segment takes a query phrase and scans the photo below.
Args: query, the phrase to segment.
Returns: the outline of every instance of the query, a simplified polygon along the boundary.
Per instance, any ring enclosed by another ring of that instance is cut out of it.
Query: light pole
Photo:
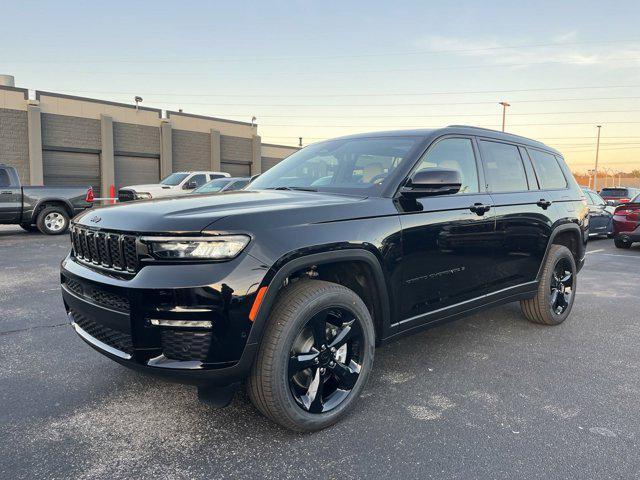
[[[503,106],[502,125],[502,130],[504,133],[505,129],[506,109],[506,108],[510,106],[510,104],[504,101],[502,102],[498,102],[500,103],[498,104]]]
[[[597,182],[598,168],[599,146],[600,141],[601,125],[597,125],[598,132],[597,133],[597,138],[596,155],[595,159],[594,180],[594,186],[593,190],[597,192]]]

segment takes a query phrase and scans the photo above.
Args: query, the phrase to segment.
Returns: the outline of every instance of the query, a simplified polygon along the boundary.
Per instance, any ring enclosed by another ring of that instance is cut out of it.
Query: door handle
[[[481,216],[485,213],[489,211],[491,207],[490,205],[485,205],[481,203],[474,203],[473,205],[469,207],[469,210],[475,213],[479,216]]]
[[[540,199],[537,203],[538,206],[546,210],[552,203],[552,202],[545,199]]]

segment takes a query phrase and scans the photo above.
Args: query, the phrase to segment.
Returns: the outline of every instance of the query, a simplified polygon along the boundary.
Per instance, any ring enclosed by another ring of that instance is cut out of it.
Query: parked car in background
[[[157,184],[151,184],[127,186],[119,189],[118,196],[119,202],[126,202],[136,200],[167,197],[183,195],[190,193],[197,188],[202,186],[211,180],[219,178],[230,177],[228,173],[222,172],[200,171],[193,171],[191,172],[176,172],[171,174],[162,180]]]
[[[598,193],[586,188],[582,188],[583,192],[589,208],[589,235],[605,235],[609,237],[613,237],[613,215],[615,207],[610,206]]]
[[[640,193],[629,202],[621,205],[615,208],[613,219],[615,246],[619,248],[630,248],[634,242],[640,242]]]
[[[230,177],[226,178],[221,178],[215,179],[196,189],[191,194],[208,194],[221,193],[227,191],[233,191],[241,189],[248,185],[251,179],[248,177]]]
[[[33,231],[38,230],[46,234],[55,235],[64,233],[69,226],[70,218],[92,206],[93,192],[91,186],[22,186],[15,168],[11,166],[0,165],[0,224],[17,224],[27,231]]]
[[[600,190],[600,194],[603,199],[606,200],[609,205],[616,206],[622,203],[626,203],[639,194],[640,194],[640,189],[629,187],[605,187]]]
[[[577,275],[584,262],[589,210],[580,189],[559,152],[535,140],[486,129],[456,126],[441,129],[382,132],[349,136],[307,146],[268,170],[242,190],[219,195],[214,201],[202,194],[101,208],[99,225],[88,214],[77,218],[72,227],[72,249],[61,265],[62,297],[74,331],[96,350],[125,366],[199,386],[199,395],[223,404],[230,400],[234,384],[246,380],[250,399],[265,416],[297,432],[318,430],[336,422],[358,402],[373,365],[375,345],[507,302],[519,301],[525,318],[538,324],[559,325],[569,316],[575,299]]]

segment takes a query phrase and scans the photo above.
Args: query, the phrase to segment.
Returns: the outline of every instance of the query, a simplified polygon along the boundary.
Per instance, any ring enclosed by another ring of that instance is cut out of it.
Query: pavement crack
[[[50,325],[42,325],[25,328],[0,332],[0,336],[3,336],[16,333],[20,333],[28,331],[37,329],[54,328],[62,326],[67,326],[69,325],[68,321],[63,323],[56,324]]]

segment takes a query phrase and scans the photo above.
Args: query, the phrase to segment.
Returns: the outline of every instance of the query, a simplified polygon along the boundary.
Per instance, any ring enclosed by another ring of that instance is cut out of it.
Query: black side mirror
[[[402,195],[413,197],[418,197],[450,194],[454,194],[459,192],[462,184],[460,172],[454,169],[438,168],[426,168],[415,173],[401,190]]]
[[[189,181],[184,184],[183,187],[184,190],[192,190],[198,187],[196,181]]]

